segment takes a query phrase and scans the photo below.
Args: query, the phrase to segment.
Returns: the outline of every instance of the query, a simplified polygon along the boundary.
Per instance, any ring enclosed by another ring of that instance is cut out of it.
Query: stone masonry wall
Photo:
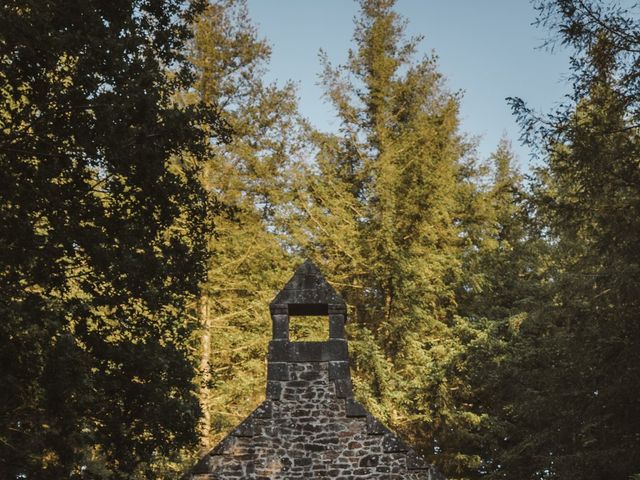
[[[269,364],[268,399],[213,450],[202,459],[192,472],[192,480],[237,479],[296,479],[319,478],[354,479],[414,479],[445,480],[440,474],[372,416],[344,390],[344,378],[350,379],[348,367],[345,373],[340,362],[314,361]]]

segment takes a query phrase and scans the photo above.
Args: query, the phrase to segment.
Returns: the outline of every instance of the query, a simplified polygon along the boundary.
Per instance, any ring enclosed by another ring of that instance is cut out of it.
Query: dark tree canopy
[[[50,1],[8,0],[0,6],[0,366],[0,478],[72,478],[89,475],[93,478],[128,478],[134,472],[152,471],[157,457],[167,458],[196,441],[199,411],[194,382],[195,371],[190,351],[194,326],[183,314],[204,274],[212,216],[220,209],[200,185],[198,157],[206,153],[211,137],[223,138],[223,128],[214,111],[201,106],[177,107],[171,96],[191,81],[190,67],[182,56],[194,8],[178,0]]]
[[[513,100],[513,106],[522,123],[525,138],[535,146],[545,161],[533,177],[530,204],[542,236],[550,248],[544,273],[546,294],[540,297],[511,348],[510,359],[505,363],[504,380],[519,379],[503,418],[510,424],[494,477],[536,478],[589,479],[631,478],[640,472],[640,403],[640,325],[638,321],[640,290],[640,86],[638,72],[640,65],[640,21],[637,6],[624,9],[620,3],[585,0],[547,0],[536,3],[540,23],[552,30],[550,42],[564,44],[572,53],[571,70],[572,92],[565,104],[548,116],[535,115],[521,100]]]

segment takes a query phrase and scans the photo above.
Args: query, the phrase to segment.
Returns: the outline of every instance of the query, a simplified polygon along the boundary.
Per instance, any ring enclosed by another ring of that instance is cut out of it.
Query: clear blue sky
[[[461,113],[463,132],[480,137],[478,152],[481,158],[489,157],[504,132],[512,141],[521,167],[526,171],[530,166],[530,151],[518,141],[519,129],[505,100],[509,96],[519,96],[528,102],[531,107],[546,112],[559,102],[568,91],[568,57],[566,52],[551,53],[538,48],[547,36],[547,31],[532,25],[535,13],[528,0],[398,0],[396,10],[408,20],[408,35],[424,35],[419,51],[426,54],[432,50],[439,56],[439,69],[446,76],[449,89],[464,91]],[[272,47],[272,57],[268,79],[280,82],[291,80],[297,83],[301,112],[317,127],[323,130],[336,130],[338,123],[331,108],[322,98],[322,91],[317,84],[320,67],[317,51],[324,49],[334,65],[345,61],[348,49],[352,45],[353,19],[358,10],[356,2],[349,0],[248,0],[250,14],[261,36],[267,39]]]

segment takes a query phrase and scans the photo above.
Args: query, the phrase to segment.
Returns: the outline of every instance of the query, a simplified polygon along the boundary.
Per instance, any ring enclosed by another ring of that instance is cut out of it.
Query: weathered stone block
[[[282,395],[283,386],[280,382],[272,381],[268,381],[267,386],[266,395],[268,399],[275,400],[280,400]]]
[[[391,453],[406,452],[410,449],[404,442],[395,435],[390,433],[384,434],[382,445],[383,451],[386,453]]]
[[[254,415],[258,418],[271,418],[273,411],[273,404],[270,400],[266,400],[260,404],[254,412]]]
[[[329,341],[323,342],[291,342],[274,340],[269,343],[269,362],[325,362],[333,360],[340,361],[348,361],[348,348],[345,340],[331,339]]]
[[[256,432],[256,426],[254,422],[255,416],[254,418],[253,414],[246,419],[237,427],[232,431],[231,435],[238,437],[252,437]]]
[[[289,380],[289,374],[288,363],[284,362],[271,362],[268,364],[267,375],[267,379],[271,381],[285,381]]]
[[[389,431],[383,424],[370,414],[367,415],[367,420],[366,424],[367,428],[366,430],[368,434],[373,435],[383,435]]]
[[[352,389],[351,378],[342,378],[344,379],[339,379],[334,382],[336,389],[336,394],[338,398],[349,398],[353,396]]]
[[[367,412],[363,405],[351,398],[346,398],[346,413],[347,417],[367,417]]]
[[[345,315],[341,313],[329,313],[329,337],[332,338],[345,339]]]
[[[346,379],[350,379],[350,372],[349,363],[345,361],[339,361],[337,362],[329,362],[329,379],[331,380]]]
[[[272,313],[272,326],[273,338],[276,339],[289,340],[289,314],[281,314],[273,315]]]

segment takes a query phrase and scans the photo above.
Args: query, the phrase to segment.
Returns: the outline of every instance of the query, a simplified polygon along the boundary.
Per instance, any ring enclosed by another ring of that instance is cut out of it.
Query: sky
[[[395,10],[408,20],[407,34],[425,36],[419,47],[418,57],[434,51],[438,56],[439,71],[446,77],[449,90],[463,92],[461,111],[461,132],[479,138],[478,157],[487,159],[504,134],[511,140],[520,168],[526,172],[532,167],[531,150],[519,141],[520,131],[505,97],[521,97],[530,107],[542,112],[550,112],[569,91],[569,64],[567,51],[551,52],[541,47],[548,34],[544,28],[534,26],[535,12],[528,0],[398,0]],[[334,65],[346,61],[348,49],[353,46],[353,19],[358,13],[357,3],[351,0],[248,0],[249,12],[261,38],[266,38],[273,50],[267,80],[283,83],[290,79],[297,84],[301,113],[318,129],[334,132],[340,125],[331,107],[323,98],[318,82],[320,67],[318,52],[323,48]]]

